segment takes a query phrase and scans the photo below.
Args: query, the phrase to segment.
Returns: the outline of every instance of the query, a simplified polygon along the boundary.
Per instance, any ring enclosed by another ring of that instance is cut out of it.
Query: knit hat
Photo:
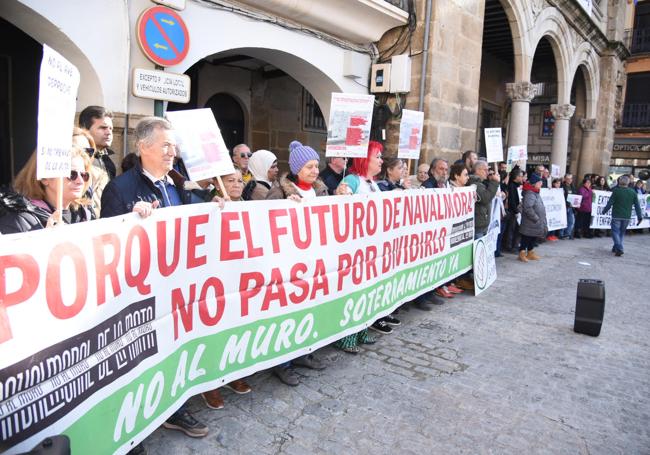
[[[253,153],[249,161],[248,168],[256,181],[261,181],[269,183],[268,178],[268,171],[277,159],[276,155],[267,150],[261,149]]]
[[[302,145],[299,141],[292,141],[289,146],[290,153],[288,162],[292,174],[297,175],[309,160],[320,160],[318,153],[311,147]]]
[[[532,173],[528,179],[528,183],[532,184],[530,185],[534,185],[538,182],[542,181],[542,180],[541,176],[536,173]]]

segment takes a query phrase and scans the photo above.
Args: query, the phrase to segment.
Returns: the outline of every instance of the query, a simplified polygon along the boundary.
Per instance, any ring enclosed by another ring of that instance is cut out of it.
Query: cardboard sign
[[[326,156],[366,158],[370,136],[373,109],[375,97],[370,95],[339,93],[333,93],[332,96],[326,148]]]
[[[61,55],[44,44],[39,83],[38,121],[37,144],[37,179],[70,176],[71,160],[72,132],[76,107],[76,100],[80,77],[78,69]]]
[[[560,172],[560,168],[558,165],[552,164],[551,165],[551,177],[556,178],[560,178],[561,176]]]
[[[503,161],[503,153],[502,130],[501,128],[485,128],[484,131],[485,142],[487,158],[487,163],[498,162]]]
[[[582,199],[582,195],[578,194],[568,194],[566,200],[573,208],[579,208],[581,204]]]
[[[218,126],[211,109],[210,108],[181,111],[170,111],[165,114],[174,127],[178,147],[191,180],[197,181],[234,173],[234,167],[227,148],[224,142]]]
[[[402,117],[400,125],[400,134],[398,150],[398,158],[407,159],[419,159],[421,146],[424,116],[423,112],[403,109],[402,113]]]
[[[566,228],[567,224],[566,206],[564,198],[564,190],[560,188],[542,188],[540,191],[540,195],[542,199],[546,213],[548,232]]]

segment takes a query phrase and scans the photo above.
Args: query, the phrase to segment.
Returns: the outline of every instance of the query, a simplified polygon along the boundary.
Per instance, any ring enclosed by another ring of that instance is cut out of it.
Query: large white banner
[[[374,95],[369,95],[346,93],[332,93],[326,149],[326,156],[366,158],[371,128],[373,108],[375,99]]]
[[[41,65],[39,83],[37,150],[37,178],[70,177],[71,161],[72,132],[76,107],[76,100],[80,77],[78,69],[58,53],[46,45],[43,45],[43,57]]]
[[[592,200],[592,214],[590,228],[595,229],[611,229],[611,224],[612,212],[613,208],[610,209],[607,214],[603,214],[602,212],[611,195],[611,192],[605,191],[594,190]],[[636,211],[632,207],[631,220],[627,229],[641,229],[650,227],[650,194],[638,195],[640,205],[644,218],[641,224],[637,225],[638,219],[636,215]]]
[[[472,265],[474,194],[470,188],[377,193],[366,195],[321,197],[299,203],[288,201],[227,202],[223,211],[214,203],[156,209],[151,217],[143,221],[135,214],[3,237],[0,248],[0,450],[12,454],[28,451],[46,436],[63,433],[71,437],[72,453],[126,453],[193,395],[284,362],[362,330],[403,303],[468,271]]]

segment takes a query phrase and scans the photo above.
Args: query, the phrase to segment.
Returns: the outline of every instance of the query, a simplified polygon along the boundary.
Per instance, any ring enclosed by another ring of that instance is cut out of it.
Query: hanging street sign
[[[155,70],[135,68],[133,72],[132,87],[133,95],[137,97],[181,103],[188,103],[190,99],[190,92],[191,84],[190,77],[186,75]]]
[[[136,25],[138,42],[144,54],[157,65],[164,67],[176,65],[182,61],[187,55],[190,43],[189,32],[183,20],[177,12],[164,6],[155,6],[144,11],[139,18]]]

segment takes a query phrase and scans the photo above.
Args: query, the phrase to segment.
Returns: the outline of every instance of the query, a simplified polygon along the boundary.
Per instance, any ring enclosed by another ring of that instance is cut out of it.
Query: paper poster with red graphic
[[[171,111],[166,113],[167,119],[171,122],[174,129],[177,142],[177,146],[191,180],[197,181],[234,173],[234,168],[228,150],[224,142],[218,125],[210,108],[180,111]]]
[[[398,151],[398,157],[404,159],[419,159],[420,155],[424,116],[423,112],[403,109],[400,127],[400,131]]]
[[[375,97],[371,95],[333,93],[332,96],[326,150],[326,156],[366,158],[367,154],[374,102]]]

